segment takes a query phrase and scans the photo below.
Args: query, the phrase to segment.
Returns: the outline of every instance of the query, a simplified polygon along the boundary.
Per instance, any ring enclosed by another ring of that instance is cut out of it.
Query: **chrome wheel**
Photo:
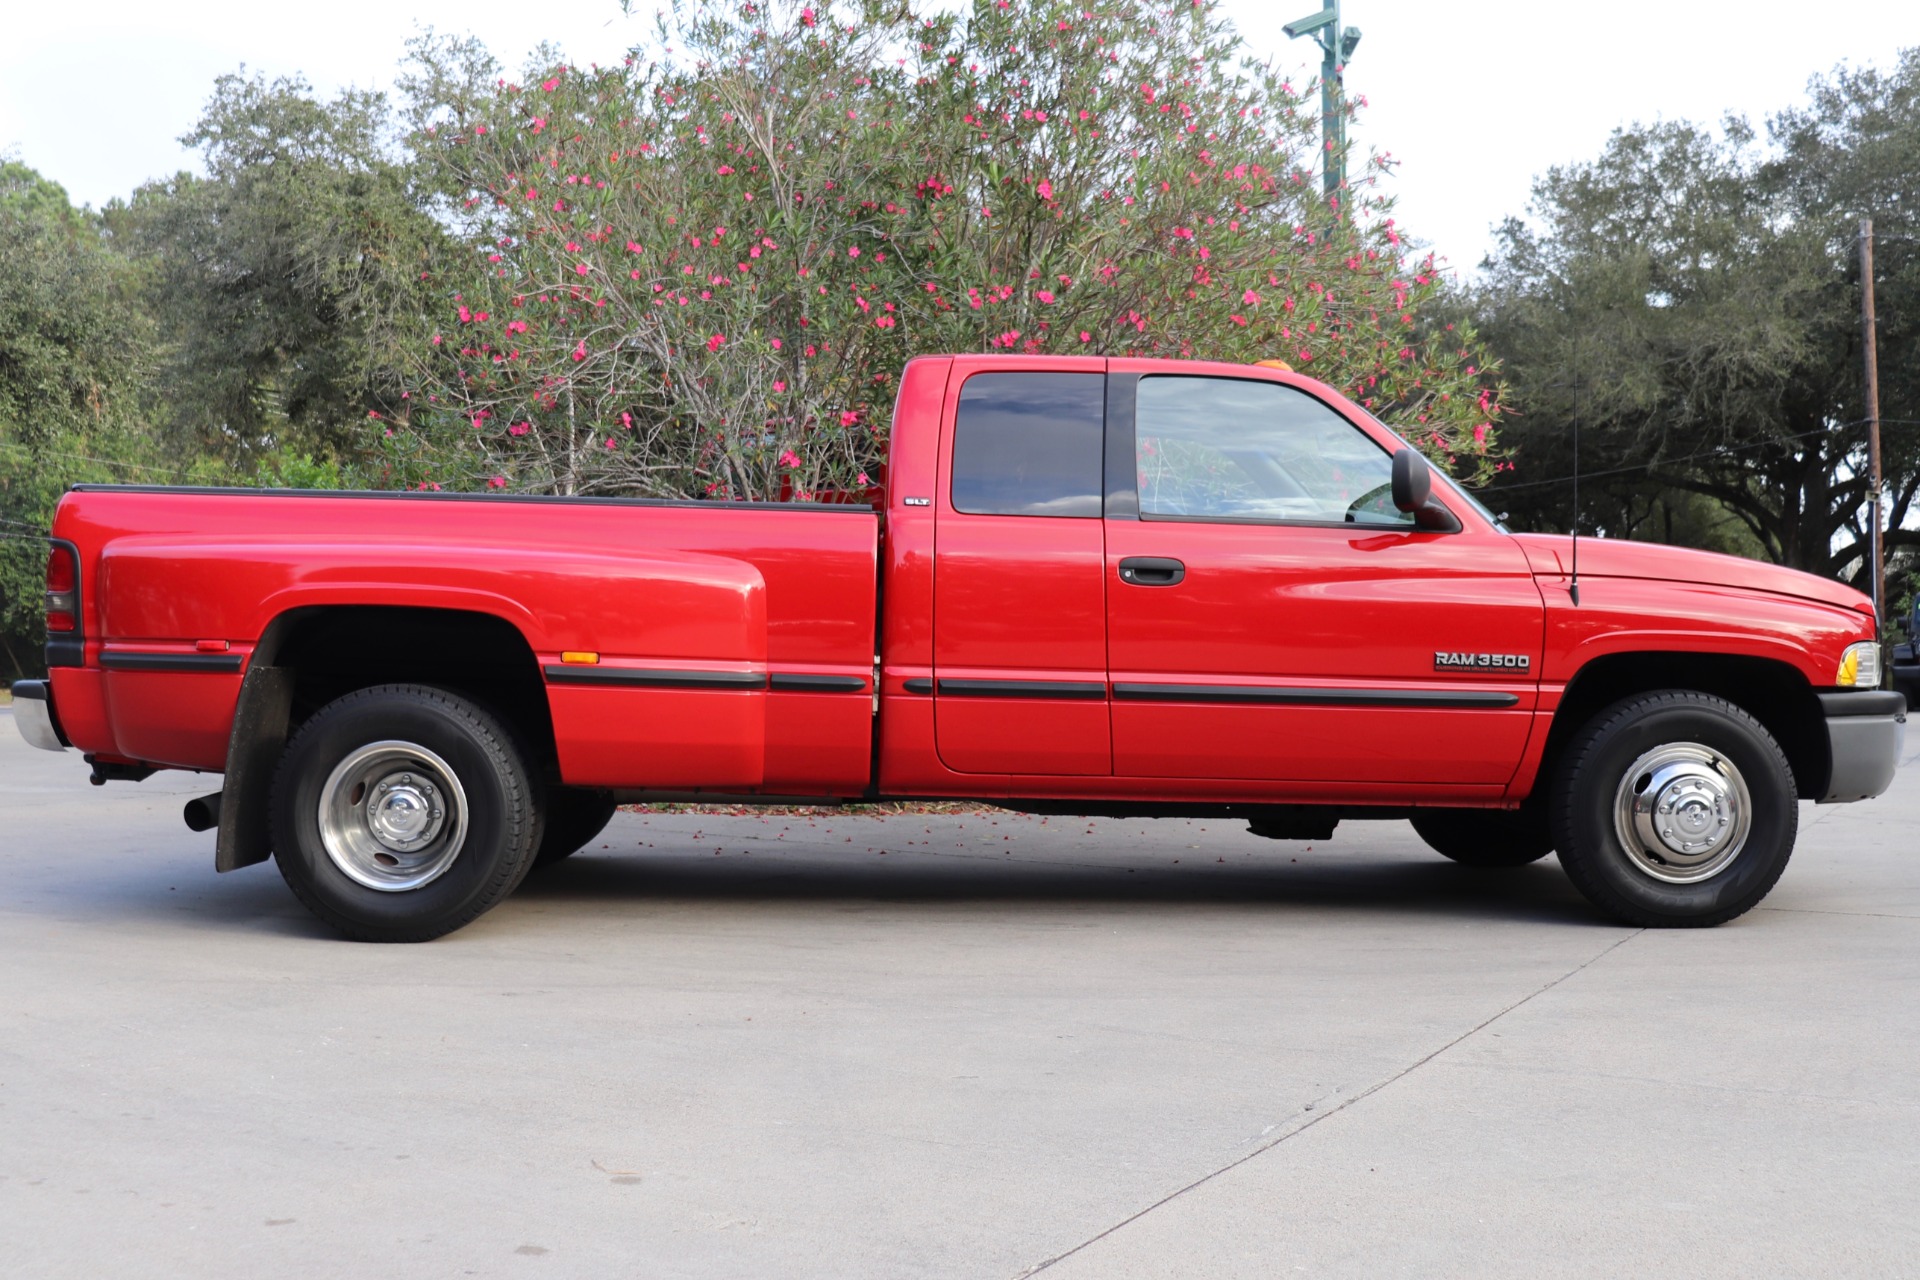
[[[402,892],[422,887],[444,874],[457,858],[467,835],[468,807],[464,790],[452,768],[438,755],[412,742],[390,740],[371,743],[352,752],[335,767],[320,790],[317,815],[320,838],[328,858],[345,875],[364,887],[385,892]]]
[[[1725,755],[1695,742],[1669,743],[1642,754],[1623,774],[1615,794],[1615,828],[1620,841],[1638,872],[1670,884],[1691,884],[1709,879],[1729,866],[1747,842],[1754,807],[1744,778]]]

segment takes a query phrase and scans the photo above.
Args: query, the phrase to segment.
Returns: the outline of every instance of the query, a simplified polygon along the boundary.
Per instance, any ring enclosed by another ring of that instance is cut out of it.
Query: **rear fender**
[[[690,552],[574,552],[417,541],[378,543],[310,537],[241,542],[230,538],[131,537],[116,539],[101,555],[103,637],[108,649],[132,651],[226,641],[235,654],[250,655],[276,618],[337,606],[386,606],[479,613],[501,618],[524,637],[545,675],[562,782],[572,785],[755,787],[763,779],[766,735],[767,614],[764,579],[754,565],[730,557]],[[151,698],[112,698],[107,709],[117,737],[151,738],[183,728],[145,725]],[[618,681],[618,672],[723,672],[734,679],[716,687]],[[215,733],[232,762],[231,724],[235,690],[209,707],[206,725],[183,726],[203,739]],[[566,678],[583,667],[616,677],[589,683]],[[195,767],[220,767],[215,761],[166,760]],[[160,678],[190,682],[206,676],[178,673]]]

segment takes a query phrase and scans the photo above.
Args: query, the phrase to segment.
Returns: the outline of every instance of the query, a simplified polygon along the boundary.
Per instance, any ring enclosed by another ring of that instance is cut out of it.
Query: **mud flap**
[[[270,795],[273,774],[286,743],[294,681],[292,669],[269,666],[252,666],[245,675],[235,714],[228,748],[216,845],[215,871],[224,872],[266,861],[271,854]]]

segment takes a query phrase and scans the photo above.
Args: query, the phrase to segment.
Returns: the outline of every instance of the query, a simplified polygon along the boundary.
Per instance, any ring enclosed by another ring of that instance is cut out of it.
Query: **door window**
[[[964,383],[958,404],[952,467],[952,503],[956,511],[973,514],[1098,518],[1102,513],[1104,374],[1009,372],[976,374]]]
[[[1331,408],[1303,391],[1277,383],[1216,377],[1148,376],[1138,382],[1135,432],[1140,512],[1143,518],[1299,523],[1354,523],[1410,527],[1413,516],[1396,510],[1391,499],[1390,454]]]

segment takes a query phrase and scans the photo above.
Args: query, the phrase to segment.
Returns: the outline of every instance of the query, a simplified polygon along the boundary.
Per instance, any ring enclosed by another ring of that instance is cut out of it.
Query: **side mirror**
[[[1431,469],[1425,458],[1415,448],[1407,447],[1392,455],[1391,496],[1396,509],[1413,514],[1415,527],[1423,530],[1445,532],[1459,532],[1461,525],[1457,518],[1442,504],[1433,498]]]

